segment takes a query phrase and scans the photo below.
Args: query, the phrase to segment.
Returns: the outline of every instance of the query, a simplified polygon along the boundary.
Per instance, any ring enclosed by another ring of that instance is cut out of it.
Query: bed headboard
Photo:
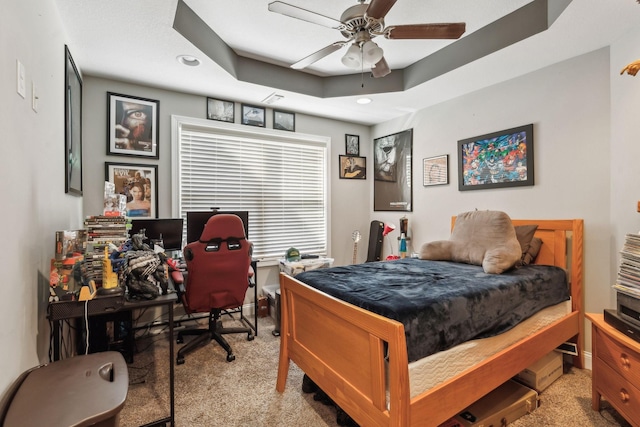
[[[542,245],[534,264],[553,265],[564,268],[567,272],[570,283],[572,303],[572,311],[580,311],[580,318],[584,315],[582,302],[583,298],[582,290],[583,286],[583,233],[584,223],[582,219],[540,220],[532,220],[512,219],[513,225],[538,225],[535,236],[542,240]],[[584,322],[580,321],[580,332],[583,337]],[[453,228],[457,217],[453,216],[451,222],[451,230]],[[582,348],[579,348],[579,354],[582,354]]]

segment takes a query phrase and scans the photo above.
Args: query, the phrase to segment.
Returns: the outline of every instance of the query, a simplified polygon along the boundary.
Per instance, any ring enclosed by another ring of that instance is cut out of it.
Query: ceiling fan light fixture
[[[359,69],[361,66],[361,52],[359,46],[355,43],[350,46],[345,54],[341,60],[343,64],[349,68],[355,69]]]
[[[374,65],[380,61],[384,55],[384,51],[373,41],[369,40],[363,44],[362,48],[362,52],[364,64],[370,66]]]

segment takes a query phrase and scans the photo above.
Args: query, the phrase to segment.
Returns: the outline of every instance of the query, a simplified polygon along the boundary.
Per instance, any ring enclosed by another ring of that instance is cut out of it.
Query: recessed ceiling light
[[[200,65],[200,60],[197,58],[193,56],[187,55],[179,55],[177,58],[178,62],[188,66],[196,66]]]
[[[371,103],[373,101],[369,98],[364,97],[356,100],[357,103],[363,105]]]

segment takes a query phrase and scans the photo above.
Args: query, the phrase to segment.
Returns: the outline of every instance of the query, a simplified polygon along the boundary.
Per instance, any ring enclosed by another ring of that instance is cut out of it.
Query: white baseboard
[[[592,370],[592,353],[590,352],[585,351],[583,354],[584,356],[584,368],[590,370]]]

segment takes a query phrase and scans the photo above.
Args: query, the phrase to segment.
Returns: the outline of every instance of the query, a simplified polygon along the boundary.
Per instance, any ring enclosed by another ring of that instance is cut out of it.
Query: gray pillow
[[[424,244],[419,255],[420,259],[443,260],[466,263],[476,265],[481,265],[486,273],[499,274],[513,267],[522,256],[521,246],[517,239],[515,230],[510,218],[506,213],[498,211],[472,211],[458,215],[450,239],[445,241],[437,241]]]

